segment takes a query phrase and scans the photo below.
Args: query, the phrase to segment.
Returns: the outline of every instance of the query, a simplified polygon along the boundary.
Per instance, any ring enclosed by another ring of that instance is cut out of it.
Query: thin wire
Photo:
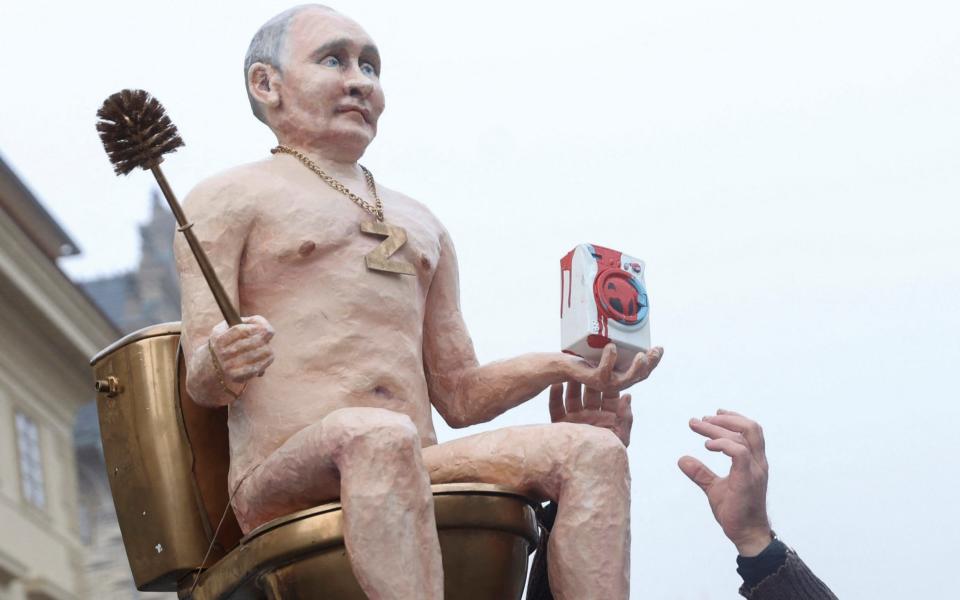
[[[243,482],[264,463],[261,462],[243,476],[237,484],[231,494],[218,524],[214,532],[206,552],[200,565],[196,570],[194,581],[188,593],[191,598],[199,582],[199,578],[205,567],[208,559],[217,540],[217,536],[225,520],[226,514],[231,510],[233,498],[238,491]]]

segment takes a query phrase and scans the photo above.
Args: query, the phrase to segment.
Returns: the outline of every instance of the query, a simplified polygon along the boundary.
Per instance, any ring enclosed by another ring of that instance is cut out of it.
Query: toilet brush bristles
[[[123,90],[110,96],[97,113],[98,120],[96,127],[107,154],[117,175],[126,175],[138,166],[152,172],[201,270],[227,323],[232,326],[241,323],[241,318],[225,290],[193,229],[160,167],[164,155],[184,145],[176,129],[160,103],[144,90]]]
[[[137,167],[148,169],[161,163],[163,155],[174,151],[184,145],[176,127],[165,113],[163,106],[145,90],[123,90],[108,97],[97,113],[98,120],[96,127],[104,147],[117,175],[125,175]]]

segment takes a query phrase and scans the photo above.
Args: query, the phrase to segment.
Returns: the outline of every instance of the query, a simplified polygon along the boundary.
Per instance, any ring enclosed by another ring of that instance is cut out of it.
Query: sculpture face
[[[379,54],[370,36],[355,22],[333,11],[307,10],[296,17],[291,24],[287,38],[287,55],[281,78],[280,101],[274,125],[279,137],[289,136],[314,146],[331,146],[359,157],[376,135],[377,122],[385,106],[384,94],[379,81],[380,61]]]

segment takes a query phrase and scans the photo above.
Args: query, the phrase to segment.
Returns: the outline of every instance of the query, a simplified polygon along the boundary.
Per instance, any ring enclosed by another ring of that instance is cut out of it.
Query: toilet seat
[[[213,568],[202,573],[191,596],[192,578],[183,580],[179,597],[195,600],[260,599],[275,600],[310,599],[361,600],[366,598],[353,575],[343,543],[342,515],[340,503],[329,503],[279,518],[260,526],[248,535]],[[445,597],[452,599],[481,599],[497,600],[520,597],[525,579],[527,557],[538,541],[537,525],[529,500],[513,491],[493,484],[434,484],[434,505],[444,564]]]
[[[199,600],[352,600],[365,598],[355,580],[343,542],[341,504],[325,504],[270,521],[243,537],[230,507],[227,480],[229,453],[225,408],[209,409],[197,405],[186,395],[184,361],[179,348],[180,323],[158,324],[133,333],[104,349],[91,360],[98,389],[97,403],[105,461],[124,545],[137,589],[144,591],[177,591],[181,598]],[[519,600],[524,587],[528,555],[536,548],[539,535],[532,500],[504,487],[475,483],[432,485],[444,569],[445,597],[449,600]]]

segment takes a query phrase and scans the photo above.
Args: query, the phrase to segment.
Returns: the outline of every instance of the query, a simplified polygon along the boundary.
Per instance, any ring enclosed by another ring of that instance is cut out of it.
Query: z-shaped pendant
[[[387,237],[382,243],[365,257],[365,262],[368,269],[385,272],[412,275],[416,274],[415,268],[407,262],[396,260],[391,260],[389,257],[399,250],[407,241],[406,232],[402,227],[394,226],[378,221],[361,223],[360,229],[364,233]]]

